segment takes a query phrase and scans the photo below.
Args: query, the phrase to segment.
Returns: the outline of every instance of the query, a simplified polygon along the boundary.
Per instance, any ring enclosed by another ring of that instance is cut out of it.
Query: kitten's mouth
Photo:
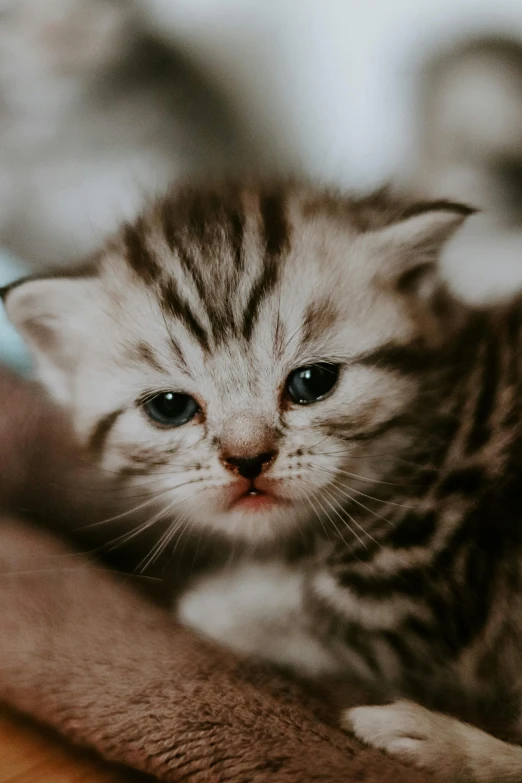
[[[232,509],[239,509],[253,511],[264,511],[276,505],[283,503],[285,501],[265,489],[263,489],[256,485],[255,481],[251,481],[246,489],[233,500],[230,507]]]

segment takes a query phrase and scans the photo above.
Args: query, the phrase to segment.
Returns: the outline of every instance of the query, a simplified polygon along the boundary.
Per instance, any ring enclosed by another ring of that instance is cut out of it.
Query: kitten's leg
[[[415,703],[407,701],[399,701],[385,706],[364,706],[347,710],[342,717],[343,727],[353,732],[362,741],[434,773],[437,779],[449,783],[522,783],[522,747],[506,743],[479,729],[449,716],[429,710]]]

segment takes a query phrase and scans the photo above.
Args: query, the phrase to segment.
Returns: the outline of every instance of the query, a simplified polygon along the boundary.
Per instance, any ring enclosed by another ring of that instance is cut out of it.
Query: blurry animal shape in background
[[[504,38],[485,37],[471,40],[448,51],[439,52],[427,65],[422,75],[420,115],[420,155],[416,176],[417,186],[439,194],[443,193],[471,201],[496,216],[500,224],[506,228],[522,225],[522,43]]]
[[[469,300],[495,299],[522,287],[522,42],[504,37],[481,36],[439,52],[428,61],[420,75],[420,97],[417,111],[418,147],[413,157],[413,174],[407,186],[421,197],[447,198],[466,201],[481,209],[482,213],[468,222],[456,242],[451,244],[447,261],[452,270],[461,270],[459,287]]]
[[[234,170],[253,157],[238,122],[232,117],[226,102],[189,61],[150,33],[145,16],[128,0],[0,0],[0,245],[35,267],[70,265],[87,256],[122,219],[132,217],[147,195],[159,193],[173,180]]]

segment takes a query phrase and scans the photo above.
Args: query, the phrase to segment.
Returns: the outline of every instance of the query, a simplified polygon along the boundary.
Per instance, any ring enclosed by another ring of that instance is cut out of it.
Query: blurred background
[[[522,0],[293,0],[0,0],[0,286],[27,272],[78,265],[123,218],[132,217],[144,200],[181,178],[203,178],[244,171],[302,175],[357,191],[366,191],[389,181],[420,196],[463,199],[483,208],[484,215],[467,234],[465,252],[485,274],[482,290],[495,294],[512,284],[513,269],[522,285]],[[28,364],[21,346],[5,321],[0,321],[0,359],[24,371]],[[470,274],[460,271],[460,285],[466,288]]]

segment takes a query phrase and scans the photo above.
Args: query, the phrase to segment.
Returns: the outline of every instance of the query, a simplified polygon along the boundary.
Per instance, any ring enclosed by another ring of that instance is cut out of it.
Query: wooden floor
[[[69,747],[57,738],[20,718],[0,709],[0,783],[136,783],[146,779],[129,772],[114,769],[88,754]]]

